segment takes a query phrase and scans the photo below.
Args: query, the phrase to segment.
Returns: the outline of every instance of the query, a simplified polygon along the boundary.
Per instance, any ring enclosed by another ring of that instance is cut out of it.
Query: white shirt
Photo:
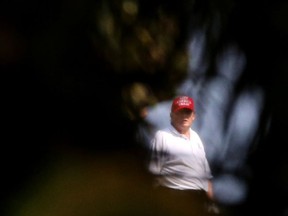
[[[196,190],[208,190],[208,179],[212,178],[210,168],[206,156],[203,144],[198,134],[190,128],[190,139],[181,134],[174,128],[171,126],[164,130],[158,130],[151,142],[151,158],[149,166],[150,171],[157,176],[157,181],[160,185],[171,188],[183,190],[191,189]]]

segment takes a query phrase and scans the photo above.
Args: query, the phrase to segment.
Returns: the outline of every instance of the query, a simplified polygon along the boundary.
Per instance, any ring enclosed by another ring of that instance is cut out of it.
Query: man
[[[171,124],[168,128],[159,130],[156,132],[151,142],[151,158],[149,162],[149,169],[152,174],[156,176],[156,184],[159,192],[166,194],[164,196],[163,205],[169,204],[174,205],[179,205],[179,209],[183,210],[183,215],[195,215],[199,216],[204,215],[208,215],[207,204],[212,199],[213,195],[211,180],[212,177],[210,169],[203,144],[199,136],[191,127],[196,117],[193,98],[186,96],[179,96],[174,99],[171,108],[170,116],[171,118]],[[169,202],[175,198],[176,198],[175,202]]]

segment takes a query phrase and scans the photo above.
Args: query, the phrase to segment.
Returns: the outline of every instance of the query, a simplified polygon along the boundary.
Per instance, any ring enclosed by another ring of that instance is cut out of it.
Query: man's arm
[[[213,200],[213,188],[212,181],[210,180],[208,180],[208,187],[207,194],[210,199]]]

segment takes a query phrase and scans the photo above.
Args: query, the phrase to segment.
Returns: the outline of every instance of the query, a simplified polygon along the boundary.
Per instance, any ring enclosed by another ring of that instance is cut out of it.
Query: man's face
[[[192,110],[184,108],[184,109],[179,110],[171,113],[171,122],[173,125],[177,130],[181,130],[190,128],[195,118],[195,114]]]

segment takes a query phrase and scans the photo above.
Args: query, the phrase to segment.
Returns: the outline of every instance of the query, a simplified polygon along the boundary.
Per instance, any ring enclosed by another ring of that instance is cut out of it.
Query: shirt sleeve
[[[203,168],[206,174],[207,179],[212,179],[213,177],[211,172],[210,165],[206,156],[206,152],[205,147],[203,143],[201,138],[200,137],[197,133],[193,131],[193,132],[195,136],[196,137],[197,137],[198,142],[200,145],[203,152],[203,157],[204,155],[203,159],[204,161]]]
[[[204,155],[204,169],[206,173],[207,177],[207,179],[212,179],[213,177],[212,173],[211,172],[210,165],[206,156],[206,153],[205,148],[202,142],[201,140],[201,142],[203,147]]]
[[[152,174],[156,175],[160,175],[161,173],[164,157],[163,158],[164,154],[163,144],[164,140],[161,132],[159,130],[155,135],[151,141],[150,157],[149,166],[149,170]]]

